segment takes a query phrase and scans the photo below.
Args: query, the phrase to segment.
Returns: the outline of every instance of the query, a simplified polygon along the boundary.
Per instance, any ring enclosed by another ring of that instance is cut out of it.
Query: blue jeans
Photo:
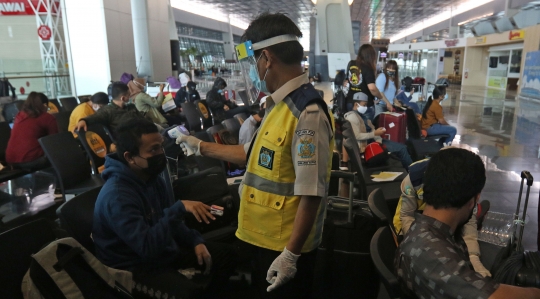
[[[386,103],[383,101],[382,101],[379,103],[374,105],[375,111],[374,117],[378,116],[381,113],[388,111],[387,106],[386,108]]]
[[[387,151],[391,152],[391,153],[399,158],[404,168],[408,170],[409,169],[409,165],[413,162],[411,157],[408,151],[406,146],[400,143],[394,142],[389,140],[383,139],[382,144],[386,147]]]
[[[428,135],[428,136],[433,135],[437,135],[446,134],[450,136],[447,138],[442,138],[438,141],[441,143],[443,142],[445,143],[452,142],[458,130],[454,127],[449,125],[442,125],[438,123],[436,123],[426,130]]]

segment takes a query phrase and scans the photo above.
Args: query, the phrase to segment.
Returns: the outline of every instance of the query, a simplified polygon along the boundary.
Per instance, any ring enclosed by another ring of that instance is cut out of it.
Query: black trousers
[[[173,298],[173,295],[176,299],[193,298],[222,298],[227,286],[229,278],[234,272],[236,267],[238,258],[232,246],[227,244],[207,242],[205,244],[212,258],[212,266],[210,276],[204,276],[199,274],[190,279],[179,273],[179,269],[195,268],[203,272],[207,265],[199,266],[194,250],[185,249],[180,252],[175,260],[169,267],[157,269],[140,268],[133,271],[133,280],[136,283],[132,293],[135,298]],[[169,297],[162,297],[167,293]]]
[[[281,252],[266,249],[251,245],[253,250],[252,271],[252,280],[254,285],[257,289],[261,299],[280,298],[296,298],[294,299],[310,298],[310,294],[312,290],[317,250],[312,251],[308,253],[302,253],[297,262],[297,271],[295,277],[285,284],[270,292],[267,292],[267,288],[270,284],[266,280],[268,270],[273,262],[281,253]]]

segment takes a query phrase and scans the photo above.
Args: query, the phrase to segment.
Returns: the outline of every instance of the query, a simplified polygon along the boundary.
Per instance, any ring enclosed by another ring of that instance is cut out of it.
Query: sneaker
[[[482,202],[478,203],[477,204],[476,211],[475,215],[477,219],[477,229],[480,230],[481,230],[482,226],[482,223],[485,217],[485,216],[489,210],[490,206],[490,202],[487,200],[483,200]]]

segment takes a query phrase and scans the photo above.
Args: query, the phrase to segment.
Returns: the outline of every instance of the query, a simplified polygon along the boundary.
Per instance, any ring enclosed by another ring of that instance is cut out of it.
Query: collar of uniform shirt
[[[299,88],[301,85],[309,83],[308,74],[307,72],[291,80],[286,83],[273,93],[267,99],[267,107],[275,105],[282,101],[285,97],[295,90]]]

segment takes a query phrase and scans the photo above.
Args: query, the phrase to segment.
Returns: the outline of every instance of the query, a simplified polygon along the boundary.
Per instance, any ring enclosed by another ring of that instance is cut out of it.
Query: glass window
[[[233,35],[233,40],[235,44],[240,44],[241,42],[241,36],[235,35]]]
[[[179,36],[190,36],[197,37],[219,41],[223,41],[223,37],[222,32],[203,28],[198,27],[186,24],[176,22],[177,30],[177,32]]]
[[[199,57],[205,62],[219,62],[224,61],[225,54],[224,47],[222,43],[217,43],[184,37],[180,37],[179,40],[181,55],[187,50],[192,48],[196,48],[196,53],[192,53],[188,51],[188,55]]]

